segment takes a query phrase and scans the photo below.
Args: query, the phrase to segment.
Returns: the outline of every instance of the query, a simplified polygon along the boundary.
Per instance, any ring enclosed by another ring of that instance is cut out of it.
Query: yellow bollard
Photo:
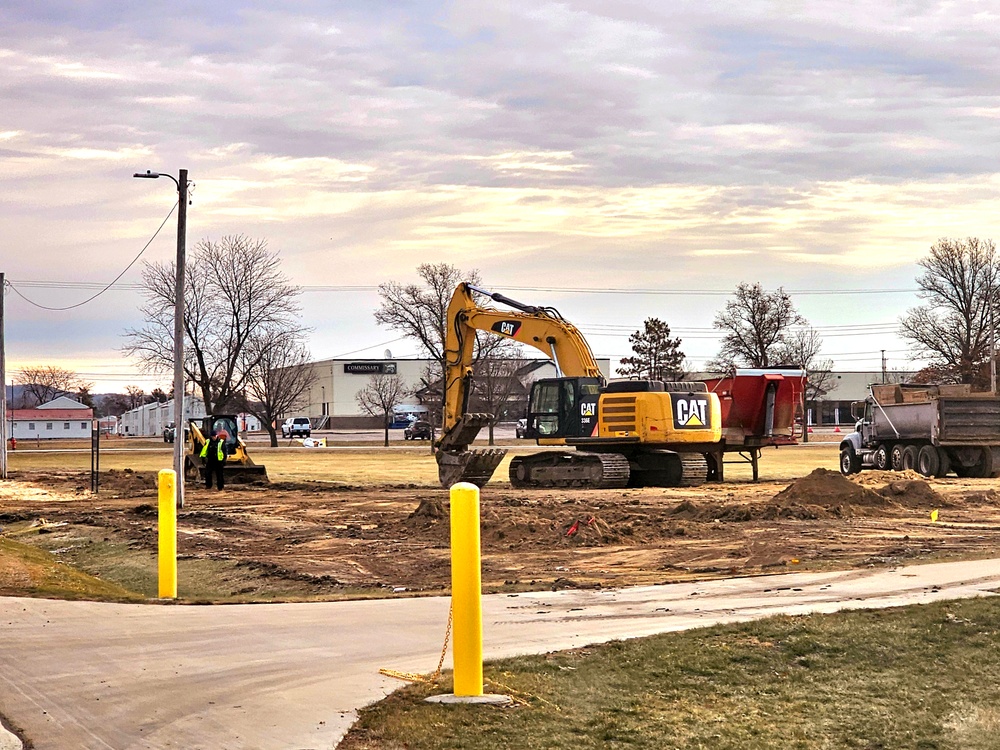
[[[158,512],[158,571],[159,575],[158,594],[160,598],[177,598],[177,543],[176,520],[176,473],[172,470],[165,469],[158,472],[159,493]]]
[[[459,483],[452,486],[450,492],[450,511],[451,535],[454,684],[454,695],[465,697],[483,696],[482,621],[480,540],[479,487],[469,483]]]

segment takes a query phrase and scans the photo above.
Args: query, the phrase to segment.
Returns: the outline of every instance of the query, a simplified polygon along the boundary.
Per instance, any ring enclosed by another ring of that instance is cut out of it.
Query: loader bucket
[[[439,471],[439,478],[442,486],[448,488],[459,482],[469,482],[481,488],[489,481],[496,469],[507,453],[506,449],[492,448],[449,452],[440,450],[436,455]]]
[[[269,482],[265,465],[251,465],[231,464],[227,463],[224,467],[224,478],[227,483],[240,484],[251,484],[261,482]]]

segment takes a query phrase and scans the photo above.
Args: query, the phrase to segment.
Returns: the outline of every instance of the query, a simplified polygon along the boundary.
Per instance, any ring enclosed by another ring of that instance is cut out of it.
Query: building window
[[[46,424],[46,430],[52,430],[53,428],[53,423],[49,422],[47,423]]]
[[[87,426],[87,423],[85,422],[81,422],[81,428],[82,430],[86,430]]]
[[[64,430],[69,430],[70,428],[70,424],[69,422],[65,422],[64,425]]]
[[[31,422],[29,422],[28,425],[28,429],[33,431],[34,429],[35,431],[35,423]]]

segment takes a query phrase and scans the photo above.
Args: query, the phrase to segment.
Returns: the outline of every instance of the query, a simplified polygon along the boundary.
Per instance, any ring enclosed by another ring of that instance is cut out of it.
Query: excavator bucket
[[[496,448],[456,451],[438,451],[436,455],[439,472],[439,478],[442,486],[448,488],[459,482],[469,482],[481,488],[488,482],[506,454],[506,449]]]
[[[506,454],[506,449],[470,449],[469,445],[475,440],[481,428],[489,424],[493,415],[486,413],[466,413],[450,430],[444,433],[435,446],[441,484],[447,488],[459,482],[469,482],[481,487],[487,483]]]

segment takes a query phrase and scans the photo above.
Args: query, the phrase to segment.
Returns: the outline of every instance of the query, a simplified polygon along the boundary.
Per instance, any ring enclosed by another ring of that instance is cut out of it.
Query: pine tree
[[[649,318],[644,323],[643,329],[632,334],[629,339],[635,356],[625,357],[620,360],[618,374],[627,377],[635,377],[669,381],[680,379],[683,375],[684,352],[680,351],[681,338],[670,338],[670,326],[659,318]]]

